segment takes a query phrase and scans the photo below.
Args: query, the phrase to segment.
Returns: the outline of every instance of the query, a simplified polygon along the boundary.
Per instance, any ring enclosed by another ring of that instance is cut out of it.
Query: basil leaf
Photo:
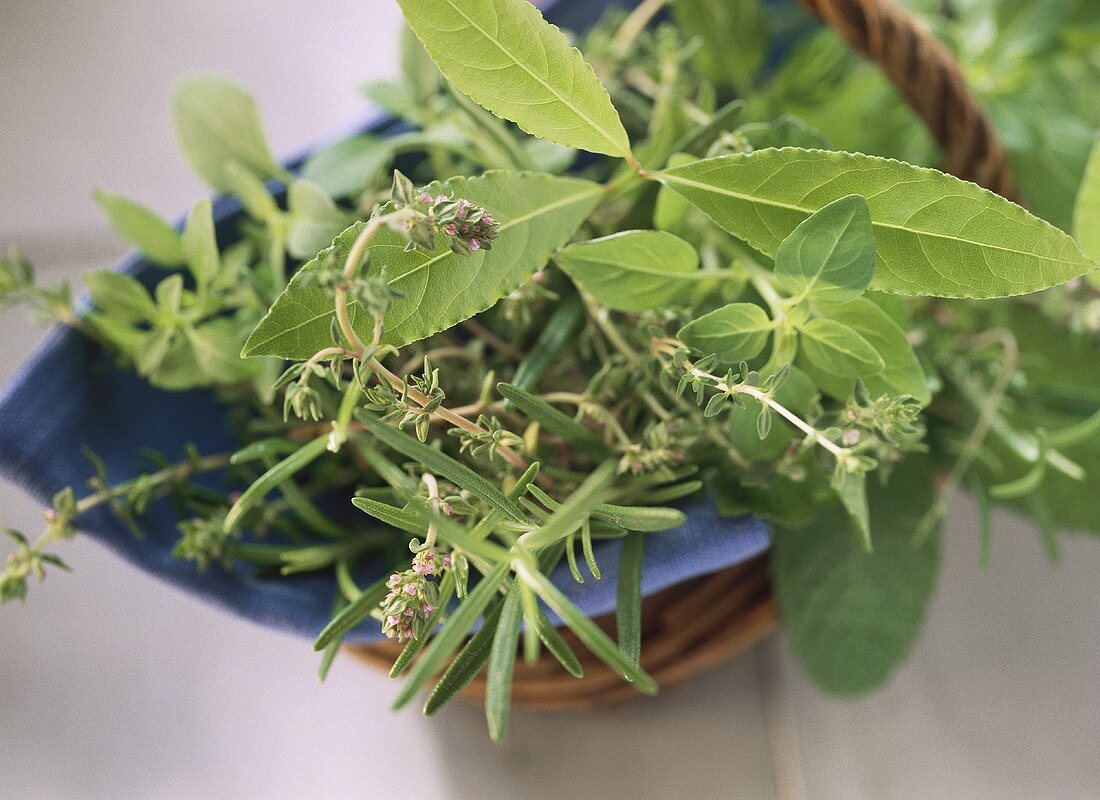
[[[559,265],[580,288],[597,299],[601,304],[620,311],[639,312],[688,301],[690,293],[700,281],[715,281],[716,276],[699,272],[698,254],[692,245],[673,234],[661,231],[625,231],[596,239],[572,244],[560,252],[556,258]]]
[[[181,81],[173,93],[172,110],[178,138],[185,157],[196,174],[218,191],[230,191],[232,183],[226,172],[227,165],[234,162],[254,173],[260,179],[283,177],[285,173],[271,155],[255,103],[248,93],[232,82],[215,76],[200,76]]]
[[[716,223],[765,254],[775,256],[782,241],[807,217],[832,201],[857,192],[868,198],[879,261],[871,287],[894,293],[951,297],[991,297],[1023,294],[1058,284],[1097,268],[1067,234],[997,195],[938,171],[867,155],[789,148],[712,158],[668,169],[656,176],[714,219]]]
[[[735,363],[753,358],[762,352],[775,325],[763,308],[753,303],[732,303],[701,316],[685,325],[678,333],[678,338],[690,346],[708,355],[714,353],[726,363]]]
[[[862,547],[848,515],[836,505],[824,507],[810,524],[798,529],[780,525],[775,527],[770,574],[792,649],[809,676],[825,690],[839,694],[856,694],[882,683],[908,653],[917,635],[934,587],[940,559],[939,531],[918,544],[914,538],[917,526],[933,499],[931,465],[927,460],[911,456],[897,466],[886,488],[873,483],[868,492],[875,549],[870,553]]]
[[[106,216],[112,228],[124,239],[135,247],[150,261],[162,266],[176,266],[184,260],[178,233],[158,215],[132,200],[97,189],[92,196]]]
[[[525,0],[398,0],[406,19],[444,76],[477,103],[532,134],[566,146],[631,159],[629,138],[608,94],[589,65],[556,27],[547,23],[535,7]]]
[[[931,393],[922,367],[903,329],[880,307],[866,298],[861,298],[850,303],[828,309],[828,318],[844,325],[857,333],[873,347],[886,365],[879,374],[863,376],[864,383],[872,396],[904,394],[912,395],[925,405],[931,401]],[[854,388],[854,377],[849,378],[818,368],[812,364],[802,364],[823,392],[843,401],[851,396]]]
[[[866,290],[874,274],[875,260],[875,242],[867,200],[858,195],[849,195],[826,205],[802,222],[779,245],[775,259],[775,272],[778,284],[798,300],[805,298],[820,306],[842,304],[860,297]]]
[[[881,373],[885,366],[884,360],[870,343],[852,328],[830,318],[815,318],[803,325],[800,331],[801,351],[809,363],[823,370],[842,377],[856,377]]]
[[[451,193],[487,208],[500,223],[500,233],[491,250],[479,250],[467,256],[454,253],[445,245],[433,253],[418,251],[405,252],[405,237],[387,229],[381,230],[367,250],[379,270],[384,264],[388,283],[403,295],[395,299],[386,318],[384,343],[401,346],[431,335],[485,310],[527,280],[559,246],[567,242],[600,200],[602,188],[588,181],[537,174],[497,171],[475,178],[458,178],[428,187],[431,194]],[[335,314],[331,296],[321,288],[302,281],[301,274],[342,264],[362,225],[358,223],[336,237],[335,243],[302,268],[249,337],[242,354],[247,357],[269,355],[304,360],[331,343],[331,324]],[[364,338],[370,340],[373,321],[353,306],[349,311],[353,324]]]

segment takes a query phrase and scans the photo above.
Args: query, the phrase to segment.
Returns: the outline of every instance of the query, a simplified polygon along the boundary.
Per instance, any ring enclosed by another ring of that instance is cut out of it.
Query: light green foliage
[[[1093,147],[1075,205],[1073,223],[1073,233],[1082,250],[1095,261],[1100,262],[1100,141]]]
[[[228,164],[239,164],[260,179],[279,177],[286,173],[276,163],[268,147],[256,106],[251,96],[235,84],[217,76],[197,76],[179,83],[173,95],[173,117],[181,148],[194,172],[215,189],[226,191],[232,189],[232,179],[227,176]]]
[[[906,656],[918,634],[937,577],[940,553],[938,532],[919,543],[914,537],[917,525],[932,501],[930,464],[912,457],[896,470],[887,487],[870,486],[871,523],[874,531],[874,552],[868,552],[862,546],[847,515],[835,507],[822,508],[813,522],[801,528],[779,527],[775,530],[771,573],[784,624],[796,656],[816,683],[836,694],[854,694],[879,686]]]
[[[165,266],[173,266],[180,263],[183,259],[179,236],[173,228],[159,216],[134,201],[98,189],[94,194],[94,198],[115,231],[135,247],[152,262]]]
[[[841,304],[860,298],[871,282],[875,264],[875,241],[867,201],[858,195],[849,195],[826,205],[802,222],[779,244],[775,259],[775,272],[778,285],[797,300],[805,299],[818,306]]]
[[[431,194],[452,193],[488,208],[500,222],[500,237],[492,250],[484,250],[465,256],[454,253],[445,244],[434,252],[405,251],[405,237],[391,231],[382,231],[369,249],[367,271],[384,275],[386,283],[401,295],[395,299],[386,318],[385,343],[401,346],[445,329],[485,309],[526,280],[544,264],[552,251],[566,242],[599,201],[599,187],[579,179],[497,172],[476,178],[459,178],[427,188]],[[341,267],[358,230],[353,228],[337,237],[336,244],[315,258],[296,276],[245,344],[244,355],[303,359],[332,344],[330,329],[334,311],[329,294],[301,279],[312,271]],[[369,340],[373,323],[365,315],[353,315],[354,324]]]
[[[398,706],[436,682],[424,710],[434,714],[487,667],[486,716],[494,739],[506,730],[517,649],[530,661],[551,656],[576,676],[582,664],[543,610],[553,611],[588,650],[645,693],[657,687],[641,667],[644,546],[683,524],[696,501],[712,498],[721,514],[765,517],[775,523],[774,586],[798,657],[823,687],[847,694],[878,685],[911,646],[931,590],[938,560],[937,526],[958,486],[981,498],[982,559],[990,557],[989,503],[1008,503],[1032,516],[1052,557],[1058,557],[1057,526],[1098,531],[1100,458],[1099,304],[1088,282],[1074,281],[1028,299],[958,300],[1033,292],[1095,269],[1069,237],[1007,201],[937,172],[888,159],[816,149],[854,140],[931,164],[929,139],[830,33],[812,36],[776,69],[762,70],[764,16],[754,0],[678,0],[666,18],[649,19],[659,2],[612,12],[582,39],[589,64],[524,0],[401,0],[417,34],[404,33],[401,77],[366,88],[367,97],[409,123],[396,137],[362,134],[317,151],[294,177],[272,162],[252,100],[234,85],[209,77],[185,82],[175,98],[176,121],[189,162],[216,188],[239,198],[245,213],[213,224],[210,200],[195,204],[181,234],[128,199],[97,195],[113,226],[165,269],[88,275],[91,309],[75,306],[68,288],[41,290],[20,253],[0,258],[0,305],[22,302],[93,337],[113,363],[164,389],[214,388],[239,443],[233,453],[185,456],[114,487],[93,454],[88,484],[56,495],[37,543],[19,534],[0,572],[0,601],[24,598],[28,578],[61,564],[46,545],[72,534],[84,511],[105,507],[137,531],[150,501],[167,496],[181,517],[175,555],[197,566],[331,580],[333,618],[316,639],[325,674],[345,636],[363,624],[405,644],[391,674],[406,676]],[[1100,95],[1074,86],[1095,72],[1100,16],[1075,0],[970,0],[944,25],[992,106],[1034,209],[1063,211],[1066,189],[1079,181]],[[616,583],[616,642],[548,578],[555,572]],[[1076,235],[1094,258],[1098,190],[1092,173],[1081,191]],[[341,496],[367,514],[350,524],[328,510]],[[1061,90],[1081,108],[1069,115],[1039,96]],[[781,40],[790,19],[775,13],[766,26]],[[623,540],[618,569],[600,541]],[[583,159],[557,141],[613,157]],[[223,480],[198,477],[231,466]],[[575,166],[582,178],[554,175]]]
[[[716,353],[726,363],[733,363],[754,358],[763,351],[774,324],[761,307],[752,303],[733,303],[696,318],[681,329],[676,336],[688,345],[704,353]]]
[[[556,261],[574,282],[602,304],[620,311],[639,312],[684,303],[702,282],[714,283],[717,276],[699,272],[697,251],[688,243],[672,234],[659,231],[625,231],[605,237],[572,244],[557,254]]]
[[[445,77],[481,105],[532,134],[566,146],[621,157],[630,157],[630,142],[606,91],[581,55],[554,26],[549,25],[527,0],[399,0],[407,20]]]
[[[883,371],[885,363],[882,357],[868,341],[853,329],[832,318],[820,317],[811,320],[800,328],[802,352],[810,364],[828,373],[841,377],[858,377],[875,375]]]
[[[696,58],[700,70],[709,80],[718,85],[733,85],[739,88],[745,88],[762,64],[768,44],[766,17],[761,0],[677,0],[671,6],[672,16],[685,35],[700,38],[700,50]]]
[[[338,208],[326,192],[318,185],[306,180],[298,180],[291,184],[288,191],[288,213],[287,252],[295,258],[309,258],[330,244],[337,235],[349,225],[349,216]]]
[[[876,374],[859,373],[872,396],[910,394],[925,405],[932,399],[923,369],[902,328],[880,307],[866,298],[860,298],[849,303],[829,309],[827,318],[845,326],[856,333],[876,351],[885,366]],[[805,367],[819,387],[834,398],[843,399],[851,396],[854,382],[850,377],[834,373],[813,364],[806,364]]]
[[[783,239],[816,210],[846,195],[859,192],[868,198],[878,257],[873,288],[902,294],[981,298],[1022,294],[1056,285],[1095,269],[1069,236],[1001,197],[937,171],[866,155],[786,148],[710,159],[665,170],[660,178],[726,229],[765,254],[775,256]]]

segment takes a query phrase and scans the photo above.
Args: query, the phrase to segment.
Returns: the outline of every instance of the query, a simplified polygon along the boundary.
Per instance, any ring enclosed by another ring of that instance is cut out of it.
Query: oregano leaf
[[[556,27],[546,22],[537,9],[526,0],[398,0],[406,19],[444,76],[465,94],[496,115],[516,123],[521,129],[564,146],[631,159],[629,138],[607,92],[583,57]]]
[[[729,304],[697,318],[680,329],[677,337],[690,346],[706,354],[716,353],[725,363],[736,363],[754,358],[763,351],[774,324],[762,307],[748,302]]]
[[[819,317],[811,320],[800,328],[801,350],[809,363],[827,372],[844,377],[855,377],[878,374],[884,370],[885,363],[882,357],[869,342],[853,329],[833,319]]]
[[[195,173],[219,192],[232,190],[231,180],[226,173],[227,165],[234,162],[249,170],[261,179],[285,176],[284,170],[275,162],[268,146],[255,102],[246,91],[231,81],[215,76],[206,75],[189,78],[179,83],[173,93],[172,110],[177,134],[182,151]]]
[[[883,309],[867,298],[860,298],[849,303],[827,309],[829,318],[846,326],[857,333],[873,347],[885,363],[883,370],[877,374],[861,376],[871,396],[910,394],[925,405],[931,401],[931,394],[923,368],[903,329]],[[821,391],[843,401],[852,395],[855,379],[824,370],[808,363],[803,365]]]
[[[556,258],[558,264],[580,288],[608,307],[625,312],[641,312],[687,301],[700,282],[715,282],[717,276],[700,272],[698,255],[693,245],[668,232],[636,230],[617,233],[597,239],[575,243],[563,249]]]
[[[802,222],[779,245],[775,259],[775,274],[780,287],[799,300],[805,298],[820,306],[846,303],[861,296],[867,288],[874,274],[875,260],[875,240],[867,201],[859,195],[848,195],[825,205]]]
[[[194,205],[187,219],[181,238],[182,247],[187,264],[199,285],[206,285],[220,272],[220,255],[217,245],[212,214],[212,202],[208,199],[203,199]]]
[[[162,266],[176,266],[184,260],[178,233],[161,217],[133,200],[101,190],[96,190],[93,195],[95,201],[106,216],[111,226],[120,236],[139,250],[148,260]]]
[[[876,242],[877,266],[871,288],[900,294],[982,298],[1023,294],[1056,285],[1097,268],[1068,235],[998,195],[938,171],[875,156],[783,147],[708,159],[667,169],[656,176],[711,217],[717,224],[767,255],[775,256],[782,241],[808,216],[834,200],[855,193],[867,197]]]

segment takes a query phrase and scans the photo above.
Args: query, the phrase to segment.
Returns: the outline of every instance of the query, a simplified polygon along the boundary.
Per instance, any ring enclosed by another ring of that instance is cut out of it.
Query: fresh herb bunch
[[[989,552],[989,503],[1005,502],[1033,516],[1054,559],[1057,527],[1098,531],[1100,382],[1095,369],[1100,306],[1089,278],[1100,252],[1100,159],[1095,158],[1077,205],[1080,241],[986,190],[929,169],[879,157],[828,150],[828,136],[788,112],[793,70],[812,68],[815,43],[776,71],[765,67],[766,17],[753,0],[735,1],[728,27],[714,26],[709,0],[677,0],[669,22],[654,22],[661,0],[609,15],[581,42],[588,61],[525,0],[399,0],[413,32],[403,39],[403,79],[368,87],[369,98],[414,126],[397,136],[358,135],[318,151],[293,175],[272,159],[251,98],[220,78],[192,78],[175,95],[174,116],[185,155],[212,188],[238,197],[249,215],[235,244],[219,249],[208,200],[195,205],[180,233],[130,199],[96,194],[113,227],[163,270],[151,287],[124,273],[88,274],[91,308],[76,311],[67,291],[41,290],[18,254],[0,262],[0,297],[23,300],[97,340],[120,363],[166,391],[209,386],[225,401],[242,446],[231,454],[195,454],[113,487],[92,453],[92,493],[59,492],[37,544],[18,534],[1,583],[3,599],[24,597],[29,576],[62,563],[50,548],[91,508],[107,504],[136,528],[149,501],[170,494],[182,510],[177,554],[201,568],[244,561],[269,574],[332,574],[334,617],[316,641],[326,673],[345,634],[371,616],[405,648],[392,673],[407,675],[399,706],[441,674],[425,708],[434,713],[488,665],[486,704],[491,735],[504,734],[516,649],[535,660],[543,648],[578,676],[580,662],[546,615],[551,610],[601,659],[646,693],[657,687],[639,664],[641,569],[646,537],[684,522],[678,501],[706,494],[725,515],[755,514],[773,522],[772,577],[795,651],[821,686],[843,693],[880,683],[916,637],[938,566],[938,529],[951,495],[965,485],[982,508],[983,559]],[[592,541],[624,538],[615,642],[546,577],[563,560],[577,581],[601,578]],[[382,556],[393,569],[365,586],[360,567]],[[225,490],[195,478],[229,468]]]

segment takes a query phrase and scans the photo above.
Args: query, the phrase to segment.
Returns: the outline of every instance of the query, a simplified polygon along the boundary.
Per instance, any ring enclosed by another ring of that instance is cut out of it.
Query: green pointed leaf
[[[600,627],[582,612],[543,574],[533,565],[524,560],[516,564],[517,576],[522,580],[554,611],[588,648],[593,653],[612,669],[632,683],[643,693],[654,694],[659,690],[656,682],[642,668],[625,657]]]
[[[859,298],[868,287],[874,274],[875,260],[875,243],[869,208],[865,199],[858,195],[849,195],[826,205],[805,220],[779,245],[775,260],[775,274],[780,287],[796,299],[807,298],[818,306],[842,304]]]
[[[285,175],[269,150],[255,103],[248,93],[232,82],[215,76],[198,76],[181,81],[174,90],[172,108],[177,135],[184,154],[195,173],[218,191],[231,191],[232,181],[226,174],[227,165],[234,162],[247,169],[261,180]]]
[[[727,363],[733,363],[754,358],[763,351],[774,325],[763,308],[752,303],[733,303],[710,312],[688,323],[678,333],[678,338],[690,346],[708,355],[714,353]]]
[[[1073,232],[1082,250],[1095,261],[1100,261],[1100,140],[1097,140],[1092,149],[1076,201],[1073,218]]]
[[[850,327],[829,318],[815,318],[806,323],[800,330],[801,351],[809,363],[827,372],[844,377],[854,377],[877,374],[883,371],[885,364],[883,358],[868,341]]]
[[[423,710],[425,715],[431,716],[448,703],[473,680],[489,660],[492,645],[503,604],[502,599],[487,608],[484,615],[482,627],[473,635],[447,668],[429,695]]]
[[[255,505],[263,500],[268,493],[306,467],[326,451],[328,443],[328,435],[326,434],[307,443],[270,468],[246,489],[232,506],[226,516],[223,529],[228,532],[235,530],[244,514]]]
[[[641,623],[642,591],[642,570],[644,559],[645,537],[639,533],[630,533],[624,541],[620,559],[617,589],[616,622],[620,651],[635,664],[640,663],[642,630]]]
[[[286,250],[293,258],[310,258],[329,245],[338,234],[346,228],[349,222],[349,215],[339,209],[321,186],[306,180],[296,180],[288,189],[288,210],[289,226],[286,242]]]
[[[498,383],[497,388],[502,397],[534,421],[538,422],[547,431],[561,438],[567,443],[596,458],[605,458],[609,453],[608,448],[596,434],[573,419],[536,396],[509,383]]]
[[[124,239],[135,247],[149,260],[161,266],[174,266],[183,262],[183,253],[178,235],[172,226],[155,213],[132,200],[97,189],[93,195],[95,201],[106,216],[112,228]]]
[[[828,318],[846,326],[858,334],[872,346],[886,364],[880,373],[862,377],[872,397],[883,395],[910,394],[924,404],[931,402],[931,393],[922,367],[903,329],[880,307],[865,297],[828,310]],[[844,377],[818,368],[808,363],[803,365],[823,392],[842,400],[851,397],[855,382],[854,377]]]
[[[492,483],[485,478],[451,457],[382,421],[369,412],[359,411],[354,416],[377,440],[407,457],[415,460],[429,471],[446,478],[485,502],[511,520],[524,521],[525,517],[521,509]]]
[[[917,526],[932,502],[932,474],[929,462],[910,456],[896,468],[887,487],[869,486],[870,519],[875,547],[872,553],[863,548],[847,513],[836,505],[823,508],[812,523],[800,529],[776,526],[771,565],[772,582],[793,650],[806,671],[825,690],[839,694],[855,694],[879,686],[908,653],[919,632],[938,572],[940,549],[938,530],[918,544],[915,537]]]
[[[132,323],[146,322],[154,318],[158,312],[157,305],[145,287],[135,278],[127,274],[104,270],[85,274],[84,279],[93,303],[99,309],[119,320]]]
[[[556,258],[557,262],[576,284],[602,304],[620,311],[639,312],[688,301],[699,281],[716,281],[716,275],[700,273],[698,256],[693,246],[673,234],[661,231],[625,231],[597,239],[572,244],[560,252]]]
[[[775,256],[782,241],[808,216],[833,201],[856,192],[868,198],[878,257],[872,288],[902,294],[980,298],[1024,294],[1059,284],[1096,268],[1068,235],[997,195],[938,171],[867,155],[787,148],[708,159],[668,169],[656,176],[731,232],[768,256]]]
[[[200,371],[200,376],[205,377],[214,382],[226,384],[247,379],[256,374],[258,364],[240,358],[237,352],[242,333],[239,324],[228,318],[216,318],[185,330],[186,336]]]
[[[359,594],[355,600],[338,611],[317,637],[313,646],[315,651],[321,651],[340,641],[349,631],[369,616],[379,605],[390,589],[386,582],[388,576],[384,576]]]
[[[561,32],[544,20],[538,10],[526,0],[398,0],[408,22],[445,77],[477,103],[532,134],[566,146],[630,159],[630,141],[606,90],[578,51],[570,45]]]
[[[510,708],[512,680],[516,661],[518,637],[523,616],[520,593],[515,585],[505,599],[493,639],[487,671],[485,698],[485,708],[490,736],[493,741],[501,741],[506,730]]]
[[[181,239],[182,246],[186,261],[197,282],[201,285],[209,283],[220,271],[220,255],[217,245],[212,215],[212,202],[208,199],[203,199],[194,205],[187,219]]]
[[[869,552],[873,549],[869,517],[869,508],[866,490],[867,477],[864,473],[843,472],[839,478],[834,478],[833,485],[839,500],[848,514],[863,548]]]
[[[486,309],[519,286],[544,265],[552,252],[567,242],[599,201],[603,189],[589,181],[527,173],[491,172],[476,178],[459,178],[429,187],[430,193],[452,193],[488,208],[500,223],[500,233],[491,250],[481,250],[466,256],[454,253],[445,244],[432,254],[421,251],[404,252],[405,238],[387,228],[380,232],[368,249],[368,272],[385,268],[388,282],[403,295],[395,300],[386,318],[385,342],[399,347],[443,330]],[[334,265],[341,266],[363,223],[358,223],[337,237],[335,243],[302,268],[247,340],[244,356],[271,355],[289,359],[305,359],[331,343],[330,327],[335,314],[331,297],[323,289],[302,283],[300,274]],[[355,307],[349,310],[353,325],[366,340],[370,340],[373,321]]]

